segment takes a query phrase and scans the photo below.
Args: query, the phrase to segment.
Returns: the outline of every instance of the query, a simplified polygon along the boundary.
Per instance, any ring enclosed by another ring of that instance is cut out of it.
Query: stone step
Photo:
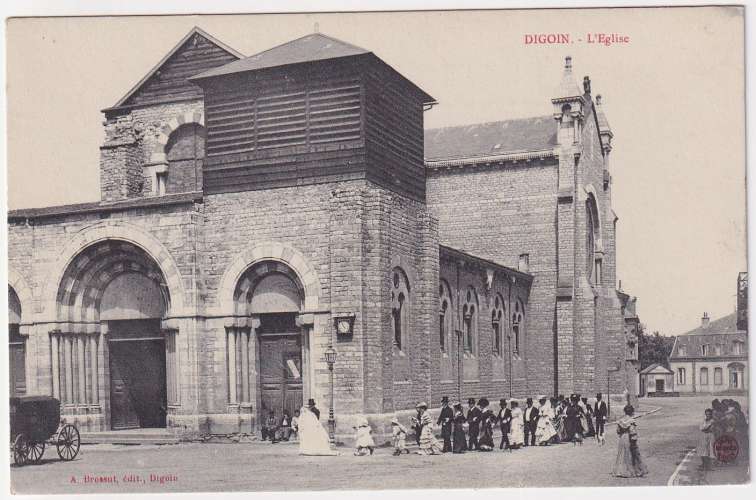
[[[166,432],[157,433],[153,432],[135,432],[114,431],[110,432],[81,432],[81,444],[177,444],[179,441],[177,437],[170,433]]]

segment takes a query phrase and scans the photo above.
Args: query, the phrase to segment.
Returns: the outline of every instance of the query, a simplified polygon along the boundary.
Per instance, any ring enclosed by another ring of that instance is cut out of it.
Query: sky
[[[439,101],[425,116],[427,128],[551,114],[551,98],[562,74],[564,56],[572,56],[576,80],[591,76],[593,94],[601,94],[614,135],[611,159],[614,210],[619,217],[617,239],[618,278],[625,292],[638,297],[638,313],[647,330],[673,336],[698,326],[704,310],[714,319],[734,312],[737,272],[746,270],[745,139],[743,13],[736,7],[700,8],[535,10],[225,16],[33,18],[7,21],[8,171],[8,206],[13,209],[99,200],[99,148],[103,139],[101,109],[112,106],[195,25],[248,56],[317,30],[372,51]],[[574,43],[563,45],[525,45],[525,34],[569,33]],[[589,33],[623,34],[631,39],[627,44],[602,45],[584,43]]]

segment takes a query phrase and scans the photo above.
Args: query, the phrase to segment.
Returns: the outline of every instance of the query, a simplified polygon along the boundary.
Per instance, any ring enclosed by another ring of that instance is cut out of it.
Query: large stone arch
[[[8,272],[8,284],[14,291],[21,305],[21,324],[29,323],[30,316],[32,315],[32,311],[33,291],[24,277],[9,265]]]
[[[166,150],[166,146],[170,139],[171,134],[183,125],[189,124],[193,123],[204,127],[205,120],[203,111],[187,111],[186,113],[177,115],[172,118],[161,128],[152,152],[150,159],[150,163],[167,163]]]
[[[42,301],[42,313],[47,321],[56,321],[57,303],[58,290],[69,266],[73,261],[83,250],[92,245],[105,240],[124,241],[130,243],[144,251],[147,255],[153,259],[162,271],[171,297],[171,308],[167,316],[183,315],[190,305],[187,300],[181,280],[181,276],[178,267],[169,252],[159,240],[144,230],[131,224],[122,222],[101,223],[85,228],[75,235],[62,250],[59,256],[50,266],[46,275],[52,277],[45,285],[41,295]]]
[[[293,247],[279,242],[261,242],[247,249],[237,256],[228,267],[222,277],[218,289],[218,315],[231,316],[235,315],[234,293],[238,282],[246,271],[253,266],[263,261],[271,261],[283,263],[294,271],[304,290],[304,311],[313,311],[319,308],[320,282],[318,273],[303,254]]]

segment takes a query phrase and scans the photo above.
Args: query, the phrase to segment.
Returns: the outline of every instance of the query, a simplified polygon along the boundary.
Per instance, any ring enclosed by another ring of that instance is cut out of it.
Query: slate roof
[[[736,329],[736,312],[709,323],[707,327],[700,326],[677,337],[670,355],[670,359],[683,358],[695,358],[699,359],[718,358],[726,358],[743,359],[747,358],[748,344],[747,333]],[[743,341],[743,352],[739,354],[732,353],[732,345],[734,341]],[[705,344],[711,345],[711,353],[706,356],[702,355],[701,346]],[[721,347],[721,354],[715,354],[714,348],[718,343]],[[680,346],[685,346],[685,356],[679,354]]]
[[[370,51],[319,33],[314,33],[285,43],[256,54],[194,76],[190,80],[200,79],[211,77],[294,64],[346,57],[371,53]]]
[[[737,328],[737,313],[733,311],[733,313],[713,321],[710,321],[706,327],[700,326],[681,335],[720,334],[735,333],[740,332]]]
[[[13,220],[34,219],[46,217],[62,216],[74,214],[110,212],[134,208],[147,208],[160,207],[201,201],[203,196],[201,191],[188,192],[172,194],[161,196],[128,199],[115,202],[106,202],[100,201],[54,206],[46,207],[17,209],[8,211],[7,220]]]
[[[557,127],[552,115],[535,117],[433,129],[425,130],[425,158],[429,161],[488,156],[519,152],[550,150],[557,146]]]

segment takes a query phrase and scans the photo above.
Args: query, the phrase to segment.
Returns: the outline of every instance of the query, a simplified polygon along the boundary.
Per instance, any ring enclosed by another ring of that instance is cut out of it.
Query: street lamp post
[[[329,416],[328,420],[329,434],[330,443],[335,443],[335,430],[334,407],[334,387],[333,370],[337,354],[336,350],[334,349],[332,345],[329,345],[324,354],[329,371],[329,384],[330,388],[329,403]]]

